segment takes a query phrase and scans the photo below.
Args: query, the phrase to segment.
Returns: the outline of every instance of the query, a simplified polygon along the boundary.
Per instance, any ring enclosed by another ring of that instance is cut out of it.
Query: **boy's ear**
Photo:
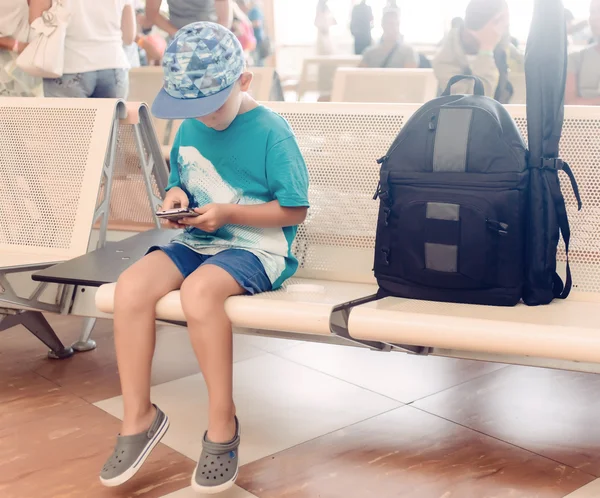
[[[245,71],[240,77],[239,80],[242,92],[247,92],[249,89],[253,78],[253,74],[249,71]]]

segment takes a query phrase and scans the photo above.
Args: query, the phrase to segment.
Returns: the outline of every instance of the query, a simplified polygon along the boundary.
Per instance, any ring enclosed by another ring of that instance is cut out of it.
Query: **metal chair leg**
[[[78,352],[84,352],[92,350],[96,348],[96,342],[90,338],[94,327],[96,323],[96,318],[86,318],[84,322],[83,329],[80,336],[79,340],[72,345],[73,349]]]
[[[6,314],[0,322],[0,331],[10,328],[17,325],[22,325],[26,328],[49,348],[48,357],[52,359],[66,359],[74,355],[73,347],[65,347],[41,312],[33,311],[21,311],[14,312],[14,314]]]

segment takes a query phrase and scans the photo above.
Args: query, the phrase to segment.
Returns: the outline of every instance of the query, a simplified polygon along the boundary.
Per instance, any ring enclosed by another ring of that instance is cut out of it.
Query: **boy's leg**
[[[207,385],[209,398],[209,416],[208,439],[215,443],[230,441],[237,432],[234,419],[235,413],[232,391],[232,330],[231,323],[225,312],[225,302],[228,297],[246,292],[229,273],[220,267],[208,263],[199,268],[186,279],[181,287],[181,299],[183,310],[187,320],[191,341]]]
[[[148,429],[155,417],[156,411],[150,401],[151,366],[155,345],[155,307],[158,300],[171,291],[180,288],[183,281],[183,276],[171,259],[163,251],[157,250],[147,255],[124,272],[117,282],[114,311],[114,332],[118,366],[124,403],[124,416],[121,435],[132,435]]]

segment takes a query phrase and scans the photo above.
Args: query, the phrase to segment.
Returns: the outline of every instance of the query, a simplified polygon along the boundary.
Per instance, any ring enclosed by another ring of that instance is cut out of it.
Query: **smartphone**
[[[161,219],[166,219],[172,221],[176,221],[183,218],[192,217],[196,217],[200,215],[189,208],[175,208],[171,209],[162,211],[156,211],[156,216]]]

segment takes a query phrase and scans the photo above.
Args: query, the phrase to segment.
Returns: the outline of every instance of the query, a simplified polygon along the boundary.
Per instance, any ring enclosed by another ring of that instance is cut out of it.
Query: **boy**
[[[187,229],[166,246],[150,248],[146,256],[123,273],[117,283],[114,316],[115,341],[124,403],[124,419],[114,452],[101,472],[101,482],[109,487],[122,484],[134,475],[168,428],[168,417],[150,401],[150,373],[155,341],[155,305],[160,298],[172,290],[181,289],[181,301],[192,343],[208,388],[209,400],[209,425],[203,439],[203,450],[191,484],[196,491],[211,494],[229,489],[237,478],[240,431],[232,396],[232,329],[224,308],[225,300],[232,295],[251,294],[276,289],[296,271],[297,262],[290,252],[297,225],[304,221],[308,206],[308,177],[306,167],[291,129],[283,118],[256,103],[247,93],[253,74],[246,72],[242,48],[233,33],[218,24],[199,22],[182,28],[166,51],[164,58],[165,84],[151,108],[156,118],[185,119],[178,132],[171,154],[171,173],[163,209],[179,206],[193,208],[200,216],[187,218],[169,226]]]

